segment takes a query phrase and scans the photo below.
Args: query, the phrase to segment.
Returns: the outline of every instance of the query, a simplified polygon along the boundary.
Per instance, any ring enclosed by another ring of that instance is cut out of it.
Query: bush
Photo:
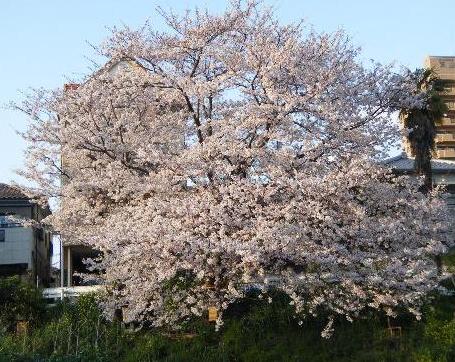
[[[7,278],[0,278],[0,330],[4,332],[14,330],[17,320],[24,320],[29,322],[31,326],[36,326],[45,314],[45,302],[40,291],[36,288],[27,283],[21,281],[19,277],[9,277]]]
[[[121,329],[119,323],[111,323],[105,320],[98,306],[95,295],[86,295],[81,297],[73,304],[67,302],[61,303],[49,309],[42,319],[43,323],[28,334],[21,336],[16,336],[12,334],[5,334],[0,337],[0,361],[26,361],[30,360],[63,361],[115,361],[119,359],[120,353],[126,349],[127,336]]]
[[[275,294],[271,304],[254,295],[233,305],[226,313],[225,323],[220,332],[215,332],[213,324],[208,323],[206,318],[190,321],[180,333],[169,335],[165,330],[144,330],[137,332],[128,331],[118,323],[105,320],[98,306],[96,297],[92,295],[80,297],[76,303],[62,303],[48,310],[47,316],[27,335],[17,336],[12,333],[0,334],[0,361],[195,361],[390,361],[454,361],[455,328],[454,311],[454,296],[439,297],[425,312],[423,321],[417,321],[404,314],[392,323],[402,327],[403,337],[391,337],[387,329],[387,320],[382,316],[372,313],[363,319],[351,323],[343,319],[335,320],[335,334],[327,340],[321,338],[320,333],[326,322],[324,317],[307,319],[300,326],[286,296]]]

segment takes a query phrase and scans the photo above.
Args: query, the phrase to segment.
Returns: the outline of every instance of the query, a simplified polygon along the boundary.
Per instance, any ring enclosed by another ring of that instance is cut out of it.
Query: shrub
[[[0,278],[0,329],[4,332],[13,330],[17,320],[26,320],[33,326],[37,324],[45,314],[45,302],[39,289],[36,288],[27,283],[23,282],[19,277],[15,276],[16,277]]]
[[[110,322],[104,319],[94,295],[83,296],[75,303],[61,303],[48,310],[47,316],[27,335],[17,336],[11,333],[0,334],[0,361],[164,361],[355,361],[454,361],[455,327],[454,315],[455,307],[453,296],[440,297],[427,307],[422,322],[403,315],[392,323],[402,327],[403,337],[390,337],[387,329],[387,322],[384,316],[373,313],[351,323],[341,318],[337,320],[334,334],[329,340],[321,339],[320,332],[326,321],[322,318],[305,319],[300,326],[286,296],[275,294],[271,304],[254,295],[233,305],[225,313],[225,324],[219,332],[215,332],[213,324],[208,323],[206,319],[195,319],[187,323],[179,335],[168,335],[165,330],[144,330],[136,332],[129,331],[116,322]]]

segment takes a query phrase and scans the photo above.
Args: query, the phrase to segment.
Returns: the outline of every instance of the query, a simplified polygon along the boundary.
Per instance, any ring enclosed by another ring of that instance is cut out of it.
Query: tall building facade
[[[436,140],[436,152],[435,156],[440,159],[455,160],[455,56],[428,56],[424,62],[424,67],[428,69],[433,69],[440,80],[441,89],[440,93],[447,106],[448,110],[445,116],[436,122],[436,129],[437,133]]]

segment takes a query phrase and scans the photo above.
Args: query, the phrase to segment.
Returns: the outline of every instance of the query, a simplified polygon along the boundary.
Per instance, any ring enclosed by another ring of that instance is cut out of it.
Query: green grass
[[[344,320],[336,320],[334,335],[328,340],[320,338],[320,333],[325,323],[324,318],[307,320],[299,327],[285,296],[276,296],[272,305],[256,299],[245,301],[234,306],[228,311],[225,324],[220,332],[215,332],[213,325],[203,320],[197,320],[187,324],[180,335],[168,336],[162,330],[131,332],[117,324],[104,321],[92,295],[80,299],[76,305],[62,304],[49,311],[40,324],[25,335],[17,336],[12,333],[3,333],[0,337],[0,361],[196,361],[455,361],[455,298],[450,296],[440,297],[425,309],[424,320],[418,322],[405,314],[393,322],[402,327],[402,337],[389,337],[386,318],[372,313],[364,319],[351,323]]]
[[[329,340],[321,338],[320,333],[327,321],[324,317],[309,319],[299,326],[286,296],[275,294],[270,304],[253,296],[232,306],[225,314],[225,324],[219,332],[215,332],[213,324],[208,323],[206,319],[195,320],[185,325],[181,333],[172,335],[163,330],[142,330],[134,333],[117,323],[105,321],[94,296],[84,296],[75,304],[64,303],[43,312],[41,306],[35,310],[28,305],[27,309],[20,309],[28,311],[33,322],[28,333],[16,336],[10,325],[0,329],[0,361],[190,361],[455,361],[455,296],[440,296],[425,308],[423,321],[417,321],[405,313],[393,321],[393,325],[402,327],[402,335],[391,337],[387,327],[387,320],[384,316],[371,312],[353,323],[340,319],[335,321],[335,332]]]

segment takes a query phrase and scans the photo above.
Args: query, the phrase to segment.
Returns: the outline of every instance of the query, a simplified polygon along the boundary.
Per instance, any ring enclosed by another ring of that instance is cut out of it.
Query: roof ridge
[[[399,155],[388,158],[385,159],[381,161],[381,163],[388,164],[392,162],[397,161],[401,159],[412,159],[408,157],[405,152],[401,152]]]

